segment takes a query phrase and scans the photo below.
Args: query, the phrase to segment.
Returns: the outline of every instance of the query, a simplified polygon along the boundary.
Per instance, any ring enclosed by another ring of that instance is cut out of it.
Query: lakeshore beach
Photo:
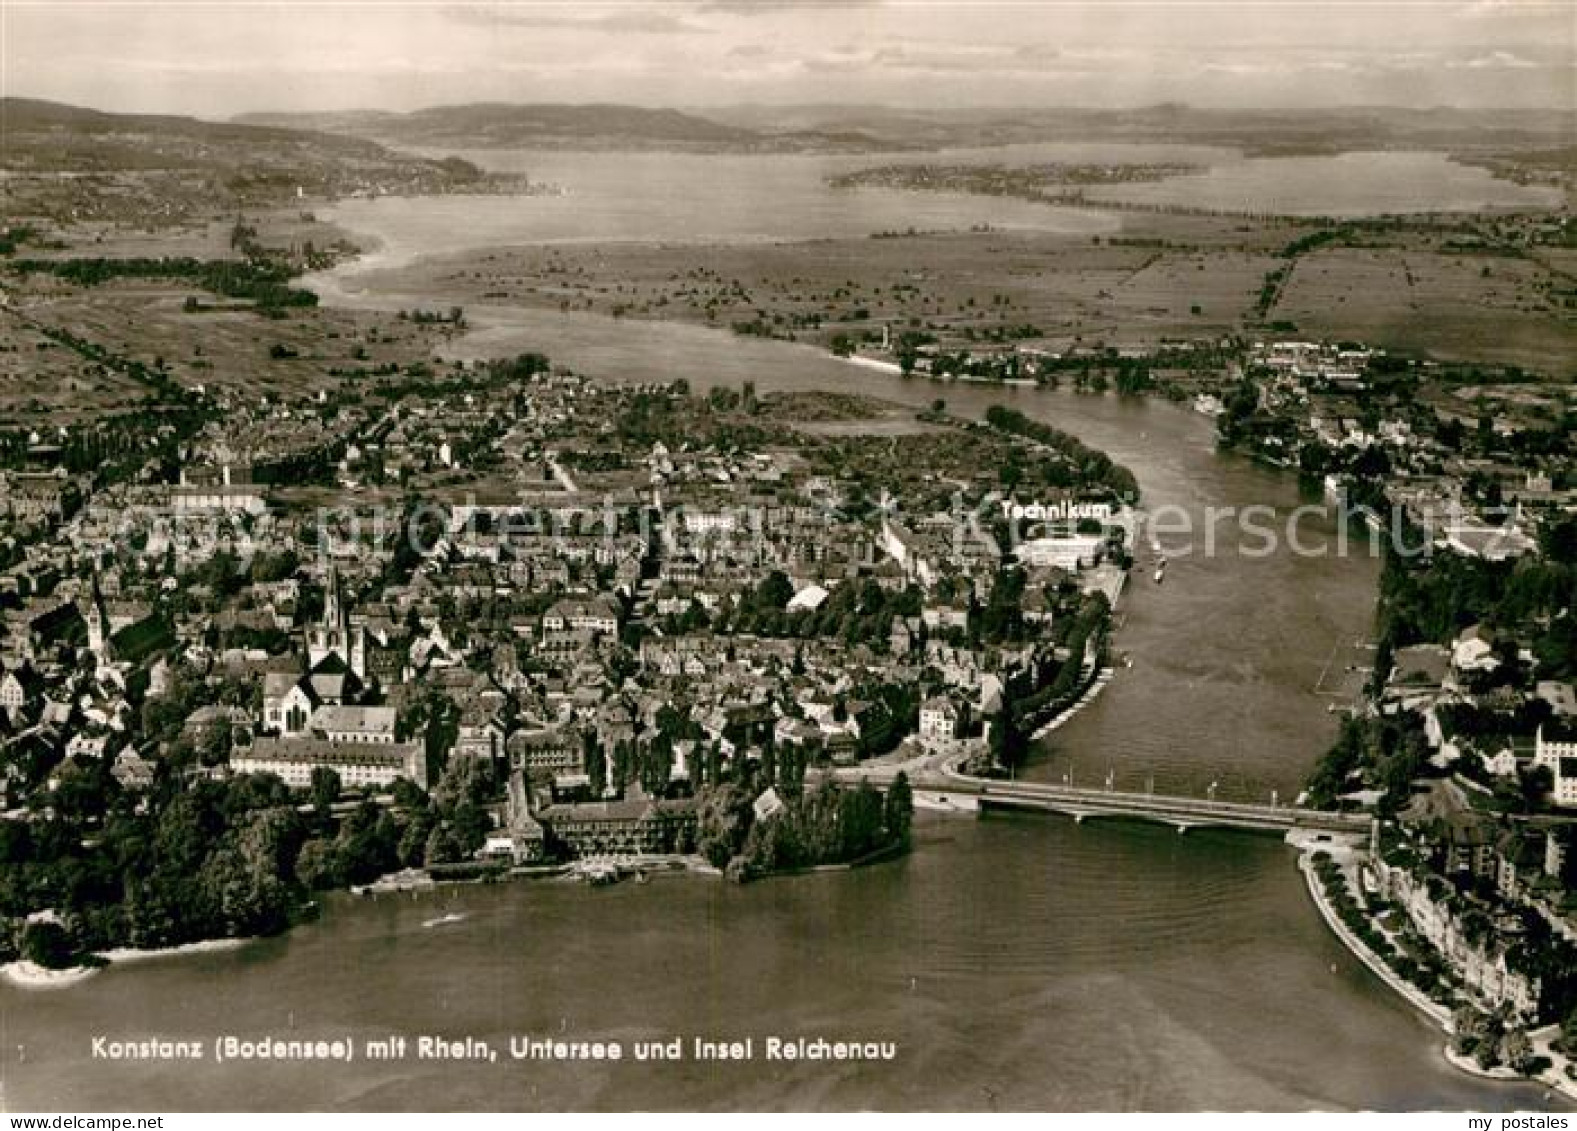
[[[138,963],[161,959],[237,949],[254,940],[243,938],[224,938],[198,941],[170,947],[150,949],[114,948],[98,953],[96,957],[104,960],[102,965],[75,966],[57,969],[47,968],[29,960],[19,960],[0,966],[0,977],[15,988],[27,990],[61,989],[77,985],[112,965]]]

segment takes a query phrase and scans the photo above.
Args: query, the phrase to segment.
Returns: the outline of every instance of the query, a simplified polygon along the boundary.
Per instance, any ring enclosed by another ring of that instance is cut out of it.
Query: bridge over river
[[[1371,819],[1367,814],[1330,812],[1289,805],[1272,805],[1081,787],[1049,783],[981,778],[957,772],[949,758],[936,765],[927,759],[900,765],[862,767],[859,771],[840,771],[839,777],[865,778],[875,785],[889,785],[901,769],[908,774],[919,806],[974,811],[985,809],[1034,810],[1064,814],[1078,821],[1098,817],[1150,820],[1172,825],[1182,832],[1203,826],[1283,833],[1367,834]]]

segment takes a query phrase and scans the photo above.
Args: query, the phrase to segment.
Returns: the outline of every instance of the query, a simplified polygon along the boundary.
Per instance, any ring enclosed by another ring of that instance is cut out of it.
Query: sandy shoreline
[[[99,967],[71,967],[63,969],[50,969],[25,959],[11,962],[0,966],[0,977],[15,988],[27,990],[41,990],[65,988],[79,983],[98,973]]]
[[[850,364],[887,373],[892,375],[903,376],[902,368],[899,364],[859,354],[851,354],[841,359]]]
[[[170,957],[177,957],[236,949],[253,940],[240,938],[226,938],[200,941],[159,949],[113,948],[97,954],[106,961],[104,966],[78,966],[61,969],[48,969],[28,960],[19,960],[0,966],[0,977],[15,988],[29,990],[58,989],[78,985],[109,965],[132,963]]]

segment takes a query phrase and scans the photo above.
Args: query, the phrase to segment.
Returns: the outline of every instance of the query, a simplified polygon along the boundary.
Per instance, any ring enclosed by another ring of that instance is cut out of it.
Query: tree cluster
[[[752,804],[755,786],[730,783],[702,794],[696,847],[716,867],[726,867],[733,878],[740,880],[784,870],[857,861],[884,850],[907,846],[912,822],[913,793],[905,774],[900,773],[885,796],[864,780],[854,787],[840,786],[825,778],[813,791],[784,799],[781,810],[757,820]]]

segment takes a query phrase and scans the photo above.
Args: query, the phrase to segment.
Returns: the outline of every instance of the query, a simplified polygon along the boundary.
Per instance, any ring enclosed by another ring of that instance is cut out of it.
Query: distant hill
[[[216,173],[270,170],[281,173],[295,167],[307,176],[331,165],[341,170],[356,169],[369,176],[427,174],[450,178],[465,174],[464,163],[433,161],[395,153],[372,141],[338,134],[292,128],[202,120],[183,116],[118,114],[25,98],[0,98],[0,168],[41,172],[58,171],[202,170]]]
[[[25,98],[0,98],[0,168],[8,173],[9,209],[17,215],[52,217],[60,220],[129,217],[144,209],[150,222],[174,219],[210,208],[276,204],[299,196],[335,198],[356,193],[439,193],[483,190],[494,180],[469,163],[451,158],[435,160],[394,152],[371,140],[323,132],[247,124],[209,122],[182,116],[118,114]]]
[[[1253,154],[1325,154],[1364,149],[1430,148],[1451,151],[1548,147],[1569,142],[1577,126],[1577,115],[1569,111],[1410,109],[1380,107],[1240,110],[1205,108],[1169,103],[1131,109],[1037,108],[920,109],[835,104],[779,106],[753,104],[709,109],[709,117],[722,124],[758,131],[849,131],[878,139],[889,146],[921,149],[1063,141],[1173,142],[1238,148]]]
[[[6,142],[0,149],[0,163],[9,168],[22,167],[68,171],[133,168],[174,168],[244,163],[261,158],[273,159],[288,153],[302,159],[341,159],[407,161],[368,141],[299,130],[205,121],[183,116],[119,114],[26,98],[0,98],[0,127]]]
[[[604,150],[678,150],[708,152],[804,152],[865,153],[1063,141],[1170,142],[1238,148],[1252,154],[1327,154],[1362,149],[1430,148],[1456,152],[1487,149],[1546,148],[1571,142],[1577,118],[1570,112],[1376,108],[1228,110],[1171,103],[1130,109],[1048,108],[907,108],[853,105],[741,105],[700,110],[657,109],[615,104],[533,104],[481,103],[435,107],[407,113],[367,110],[330,113],[257,113],[236,118],[238,125],[306,130],[420,149],[544,148]]]
[[[719,152],[790,151],[874,151],[890,148],[878,138],[850,130],[757,130],[718,122],[692,113],[614,104],[532,104],[478,103],[428,108],[404,114],[372,110],[323,113],[253,113],[233,119],[239,125],[303,129],[371,139],[390,145],[424,148],[477,149],[500,148],[673,149]]]

